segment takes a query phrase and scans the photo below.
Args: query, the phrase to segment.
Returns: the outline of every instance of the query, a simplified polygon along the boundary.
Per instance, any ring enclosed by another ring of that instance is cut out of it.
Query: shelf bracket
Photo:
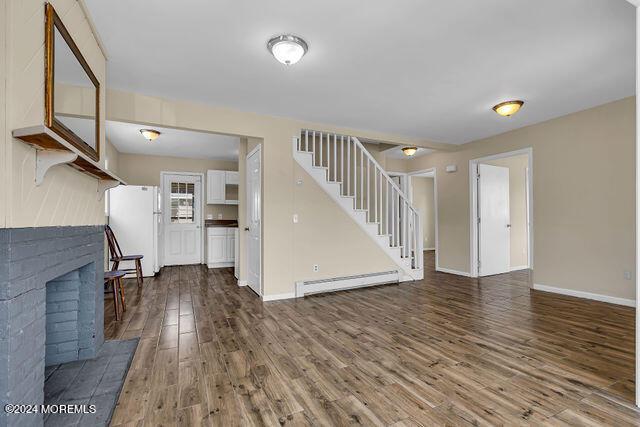
[[[98,201],[100,201],[103,199],[105,192],[111,188],[118,187],[116,186],[120,185],[120,181],[116,180],[102,179],[98,181],[98,187],[97,191]]]
[[[40,186],[43,182],[46,174],[51,167],[61,164],[66,164],[74,162],[78,158],[78,154],[66,151],[50,150],[36,150],[36,171],[35,182],[36,186]]]

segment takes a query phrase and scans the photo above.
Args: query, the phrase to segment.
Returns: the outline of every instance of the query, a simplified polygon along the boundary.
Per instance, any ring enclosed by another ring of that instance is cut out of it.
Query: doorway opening
[[[470,226],[471,232],[470,241],[471,277],[480,277],[533,268],[532,175],[532,148],[519,150],[471,160],[469,164],[470,178]]]
[[[437,186],[436,169],[432,168],[424,170],[413,172],[407,174],[407,192],[412,205],[418,210],[422,229],[423,243],[423,249],[425,253],[425,268],[429,263],[429,255],[432,254],[435,259],[434,264],[435,271],[439,270],[438,253],[438,220],[437,197]]]

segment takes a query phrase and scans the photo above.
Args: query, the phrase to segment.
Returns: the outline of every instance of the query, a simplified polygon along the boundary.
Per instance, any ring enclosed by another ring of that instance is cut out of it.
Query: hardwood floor
[[[415,425],[639,425],[640,417],[634,406],[634,309],[528,290],[529,273],[518,272],[477,280],[433,272],[433,255],[426,255],[426,265],[430,270],[423,281],[342,292],[263,304],[248,288],[238,288],[230,269],[211,270],[198,266],[165,268],[157,278],[146,280],[141,293],[132,281],[127,282],[127,311],[122,321],[114,321],[110,299],[105,302],[105,334],[107,338],[142,338],[112,420],[112,425],[337,425],[350,424],[406,426]]]

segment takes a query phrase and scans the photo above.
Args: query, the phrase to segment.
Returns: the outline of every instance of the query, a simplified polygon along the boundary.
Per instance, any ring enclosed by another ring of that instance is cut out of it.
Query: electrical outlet
[[[313,264],[313,272],[318,272],[319,270],[319,265],[315,264],[314,266]]]
[[[625,280],[632,280],[632,273],[629,271],[624,271],[624,276]]]
[[[220,212],[217,216],[219,220],[223,219],[223,214],[221,213]]]
[[[293,214],[293,223],[298,223],[299,219],[298,214]]]

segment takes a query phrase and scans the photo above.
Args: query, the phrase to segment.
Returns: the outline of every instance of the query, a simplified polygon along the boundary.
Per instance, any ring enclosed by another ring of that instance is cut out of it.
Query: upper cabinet
[[[207,172],[207,204],[225,204],[225,171],[209,170]]]
[[[230,171],[208,170],[207,173],[207,204],[238,204],[238,193],[239,177],[237,171]]]
[[[239,183],[239,175],[237,171],[226,171],[225,174],[226,184],[229,185],[238,185]]]

